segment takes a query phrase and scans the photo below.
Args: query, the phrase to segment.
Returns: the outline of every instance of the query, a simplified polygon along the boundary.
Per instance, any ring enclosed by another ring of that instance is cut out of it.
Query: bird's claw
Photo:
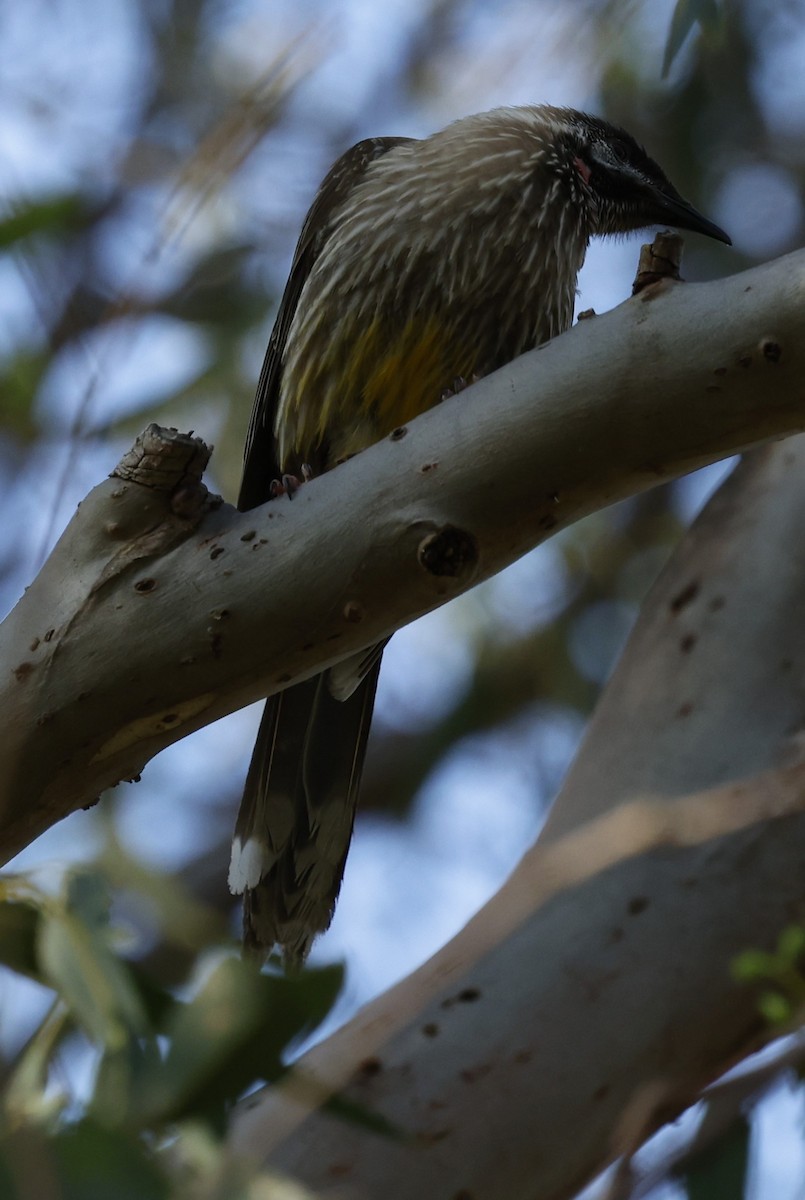
[[[300,469],[301,479],[295,475],[289,473],[283,474],[281,478],[272,480],[270,486],[270,492],[272,499],[286,494],[290,500],[304,483],[309,482],[313,477],[313,471],[309,464],[303,463]]]
[[[453,379],[451,386],[443,390],[440,398],[442,401],[450,397],[458,394],[479,380],[482,376],[477,373],[473,373],[469,380],[463,376],[458,376]]]

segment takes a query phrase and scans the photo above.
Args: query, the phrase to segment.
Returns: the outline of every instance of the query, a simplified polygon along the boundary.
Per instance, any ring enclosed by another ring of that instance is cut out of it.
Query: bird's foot
[[[313,477],[313,472],[309,464],[302,464],[300,471],[302,479],[292,474],[283,474],[281,478],[272,480],[270,486],[271,497],[275,498],[282,495],[287,495],[290,500],[303,484],[310,481]]]

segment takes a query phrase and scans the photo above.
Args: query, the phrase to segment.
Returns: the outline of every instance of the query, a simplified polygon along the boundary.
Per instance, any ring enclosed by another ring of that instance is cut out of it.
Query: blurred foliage
[[[0,962],[53,992],[51,1010],[7,1069],[0,1122],[0,1195],[10,1198],[88,1197],[245,1196],[256,1173],[231,1161],[220,1139],[231,1103],[258,1083],[277,1081],[284,1073],[288,1050],[315,1027],[329,1011],[341,985],[341,968],[310,969],[291,977],[238,956],[227,941],[214,945],[209,934],[221,926],[214,913],[206,914],[167,877],[139,877],[164,938],[195,943],[198,954],[179,991],[165,989],[123,946],[123,932],[112,917],[112,889],[130,888],[139,869],[113,844],[102,868],[68,871],[57,894],[43,890],[24,877],[5,876],[0,897]],[[92,1049],[95,1062],[91,1086],[82,1094],[58,1086],[60,1059],[78,1056],[81,1042]],[[266,1198],[284,1196],[283,1186],[265,1178]]]
[[[750,1121],[741,1119],[734,1123],[726,1133],[687,1163],[682,1180],[688,1200],[743,1200],[747,1195],[747,1177],[749,1161]]]
[[[789,1026],[794,1022],[800,1025],[805,1009],[805,926],[792,925],[781,931],[775,951],[769,952],[753,949],[747,950],[738,956],[733,964],[733,975],[738,980],[758,987],[758,1007],[766,1020],[770,1025]]]
[[[552,100],[584,106],[625,125],[650,148],[683,192],[734,234],[734,251],[691,239],[684,267],[689,279],[736,269],[797,244],[805,184],[805,104],[799,102],[788,48],[803,36],[800,2],[688,0],[532,0],[416,0],[403,12],[328,0],[221,3],[217,0],[33,0],[0,16],[6,170],[0,225],[3,324],[0,351],[0,477],[6,517],[0,551],[0,580],[11,604],[74,504],[150,420],[196,430],[215,443],[214,484],[230,499],[236,493],[243,440],[264,345],[304,211],[329,163],[350,143],[368,134],[424,133],[463,113],[501,104]],[[291,981],[238,960],[226,939],[232,905],[223,878],[240,777],[213,784],[210,771],[208,839],[176,879],[144,867],[106,832],[95,865],[66,875],[61,892],[8,876],[0,893],[0,961],[53,994],[51,1010],[22,1047],[7,1050],[0,1195],[14,1197],[257,1196],[242,1166],[230,1162],[218,1138],[229,1103],[256,1080],[277,1078],[290,1043],[325,1014],[338,986],[338,971],[309,972]],[[362,806],[402,817],[451,754],[471,740],[500,738],[525,716],[535,729],[546,711],[590,713],[603,678],[577,649],[581,624],[612,601],[634,612],[684,525],[685,485],[658,489],[561,535],[556,544],[564,589],[549,606],[538,594],[510,625],[502,619],[495,581],[454,606],[454,628],[473,654],[469,679],[429,723],[377,728],[370,749]],[[757,970],[790,1005],[788,966],[774,955]],[[762,208],[762,186],[772,171],[778,188],[774,210]],[[94,1063],[90,1085],[62,1087],[88,1060]],[[302,1195],[264,1179],[260,1197]],[[532,797],[535,810],[545,805],[553,780]],[[121,945],[121,922],[135,940],[134,949]],[[178,340],[166,351],[158,336],[167,331]]]
[[[36,236],[65,237],[85,226],[84,214],[85,210],[82,198],[73,194],[30,203],[11,215],[0,221],[0,248],[6,250],[18,241]]]
[[[676,58],[689,35],[699,25],[703,34],[709,35],[719,29],[723,16],[715,0],[677,0],[672,17],[663,59],[662,72],[663,77],[667,76]]]

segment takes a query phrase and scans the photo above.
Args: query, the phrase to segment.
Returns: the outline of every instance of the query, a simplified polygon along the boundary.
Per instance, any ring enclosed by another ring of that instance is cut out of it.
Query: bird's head
[[[629,133],[601,119],[570,110],[563,110],[556,136],[564,169],[575,173],[574,189],[590,215],[590,234],[600,235],[624,233],[655,224],[690,230],[729,244],[731,240],[723,230],[699,212],[679,194],[662,170]]]

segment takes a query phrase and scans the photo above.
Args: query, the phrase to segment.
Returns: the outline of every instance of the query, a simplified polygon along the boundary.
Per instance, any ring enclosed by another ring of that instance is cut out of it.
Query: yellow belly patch
[[[470,377],[476,365],[464,348],[457,347],[453,331],[431,320],[426,322],[412,320],[407,323],[394,341],[384,344],[383,329],[371,327],[367,333],[373,353],[363,358],[363,402],[375,415],[381,437],[439,402],[445,389],[451,386],[457,376]]]
[[[326,442],[330,448],[330,465],[360,451],[439,402],[444,392],[458,376],[470,381],[476,369],[477,352],[457,338],[453,328],[435,319],[411,318],[402,328],[390,331],[389,322],[377,317],[360,331],[341,329],[338,343],[330,345],[326,358],[307,364],[299,376],[295,393],[297,402],[287,406],[286,414],[296,416],[293,440],[297,452],[304,455],[304,447]]]

